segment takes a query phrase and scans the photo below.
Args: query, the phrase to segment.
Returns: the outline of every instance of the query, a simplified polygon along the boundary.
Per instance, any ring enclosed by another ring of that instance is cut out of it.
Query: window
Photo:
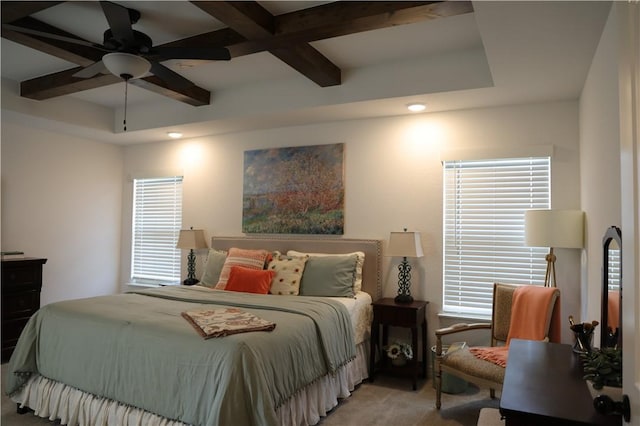
[[[173,284],[179,282],[181,273],[180,252],[176,247],[182,220],[182,176],[172,176],[174,177],[134,179],[131,278],[132,282],[141,283],[156,283]]]
[[[608,290],[615,291],[620,290],[621,270],[621,253],[619,248],[614,248],[610,247],[608,253]]]
[[[524,211],[530,209],[550,209],[550,157],[486,160],[444,161],[444,217],[443,238],[444,242],[443,265],[444,274],[443,307],[444,312],[478,315],[491,315],[493,282],[516,284],[544,284],[546,265],[545,256],[549,249],[524,246]]]

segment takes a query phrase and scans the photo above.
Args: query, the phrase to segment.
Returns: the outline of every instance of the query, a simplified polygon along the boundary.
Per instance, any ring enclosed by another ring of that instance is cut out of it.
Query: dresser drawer
[[[36,290],[17,293],[7,293],[2,296],[2,316],[3,320],[6,319],[29,316],[39,309],[40,301],[40,293]]]
[[[26,266],[20,267],[3,268],[2,275],[2,282],[3,292],[28,289],[39,289],[41,285],[41,277],[42,273],[40,267]]]
[[[386,324],[394,326],[407,327],[416,326],[420,324],[425,318],[424,314],[425,310],[424,308],[414,309],[399,309],[393,306],[374,306],[374,315],[377,321],[383,324]]]
[[[30,317],[23,317],[9,320],[4,320],[2,323],[2,336],[3,346],[15,346],[19,337],[21,333],[28,321],[29,321]]]

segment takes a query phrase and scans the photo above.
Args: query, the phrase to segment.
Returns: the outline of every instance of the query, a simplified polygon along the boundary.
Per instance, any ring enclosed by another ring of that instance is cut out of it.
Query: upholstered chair
[[[511,322],[513,295],[518,286],[494,283],[492,319],[490,323],[456,324],[449,327],[436,330],[436,356],[434,372],[434,376],[436,391],[436,406],[439,410],[441,406],[442,376],[445,372],[480,386],[489,387],[491,398],[495,398],[495,390],[501,391],[504,378],[505,368],[492,362],[481,359],[474,355],[469,347],[456,350],[448,354],[443,352],[443,336],[449,338],[457,333],[486,329],[490,331],[490,347],[503,346],[507,343]],[[559,289],[553,289],[550,306],[546,314],[544,330],[546,330],[545,340],[548,340],[551,323],[552,315],[560,294]]]

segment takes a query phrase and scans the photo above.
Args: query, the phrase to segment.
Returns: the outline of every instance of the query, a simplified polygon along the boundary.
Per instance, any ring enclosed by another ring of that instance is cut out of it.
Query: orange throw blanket
[[[613,333],[619,326],[620,310],[620,295],[619,291],[610,290],[608,293],[608,313],[607,324],[609,328],[610,326]]]
[[[514,338],[541,341],[546,338],[546,317],[553,299],[552,297],[556,289],[547,287],[531,286],[523,286],[516,289],[513,296],[510,324],[506,345],[501,347],[481,347],[471,348],[470,351],[478,358],[489,361],[506,368],[509,342]],[[549,332],[549,341],[559,343],[561,336],[560,304],[559,297],[553,308]]]

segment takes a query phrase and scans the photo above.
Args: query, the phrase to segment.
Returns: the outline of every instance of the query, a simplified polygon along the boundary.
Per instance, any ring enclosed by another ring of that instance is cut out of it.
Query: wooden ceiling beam
[[[339,84],[341,69],[307,43],[366,31],[474,12],[471,1],[339,1],[280,15],[274,16],[255,2],[194,2],[201,9],[224,22],[230,27],[164,44],[173,47],[227,47],[233,58],[258,52],[269,51],[321,86]],[[99,75],[90,79],[79,79],[71,76],[80,69],[73,69],[26,81],[21,84],[21,93],[33,99],[45,99],[103,86],[120,81],[118,77],[107,75]],[[95,60],[99,50],[66,42],[28,35],[3,28],[1,36],[6,38],[82,66]],[[177,90],[166,86],[154,76],[131,82],[138,86],[192,105],[204,105],[209,103],[210,92],[194,85],[186,90]],[[45,24],[26,16],[61,2],[36,2],[2,1],[2,23],[24,19],[20,24],[41,28]],[[56,31],[71,37],[76,36],[52,27],[44,32]]]
[[[74,68],[24,81],[20,85],[21,96],[32,99],[41,100],[76,93],[82,91],[114,84],[123,80],[113,74],[99,74],[95,77],[86,79],[74,77],[72,76],[83,68],[81,67]]]
[[[151,76],[143,78],[130,80],[129,83],[161,95],[193,106],[202,106],[210,104],[211,93],[207,90],[195,85],[184,88],[180,88],[172,87],[162,80],[155,76]]]
[[[270,39],[274,35],[276,17],[257,3],[252,1],[233,1],[229,2],[219,1],[192,1],[192,3],[229,27],[245,38],[250,41],[255,39],[260,40]],[[289,65],[321,87],[335,86],[341,84],[341,70],[327,58],[306,42],[301,42],[294,45],[276,45],[269,49],[265,49],[278,58]]]
[[[77,78],[72,75],[80,71],[82,67],[75,68],[39,77],[21,82],[20,87],[21,96],[36,100],[42,100],[75,93],[114,84],[123,81],[120,77],[110,74],[99,74],[91,78]],[[176,88],[169,85],[155,76],[151,76],[143,78],[130,80],[131,84],[184,103],[194,106],[209,105],[211,93],[207,90],[194,85],[186,88]]]
[[[62,59],[83,67],[90,65],[95,62],[100,60],[105,51],[92,47],[40,36],[34,35],[12,30],[3,25],[1,31],[1,36],[6,39]],[[88,43],[87,41],[67,32],[57,28],[31,17],[25,17],[13,22],[12,25],[30,30],[38,31],[75,39],[82,43]]]
[[[410,24],[443,17],[449,17],[473,12],[473,6],[471,1],[390,1],[385,2],[379,1],[339,1],[281,15],[275,17],[275,33],[270,37],[259,39],[251,39],[228,46],[232,57],[255,53],[272,49],[286,47],[294,44],[305,43],[400,25]]]

